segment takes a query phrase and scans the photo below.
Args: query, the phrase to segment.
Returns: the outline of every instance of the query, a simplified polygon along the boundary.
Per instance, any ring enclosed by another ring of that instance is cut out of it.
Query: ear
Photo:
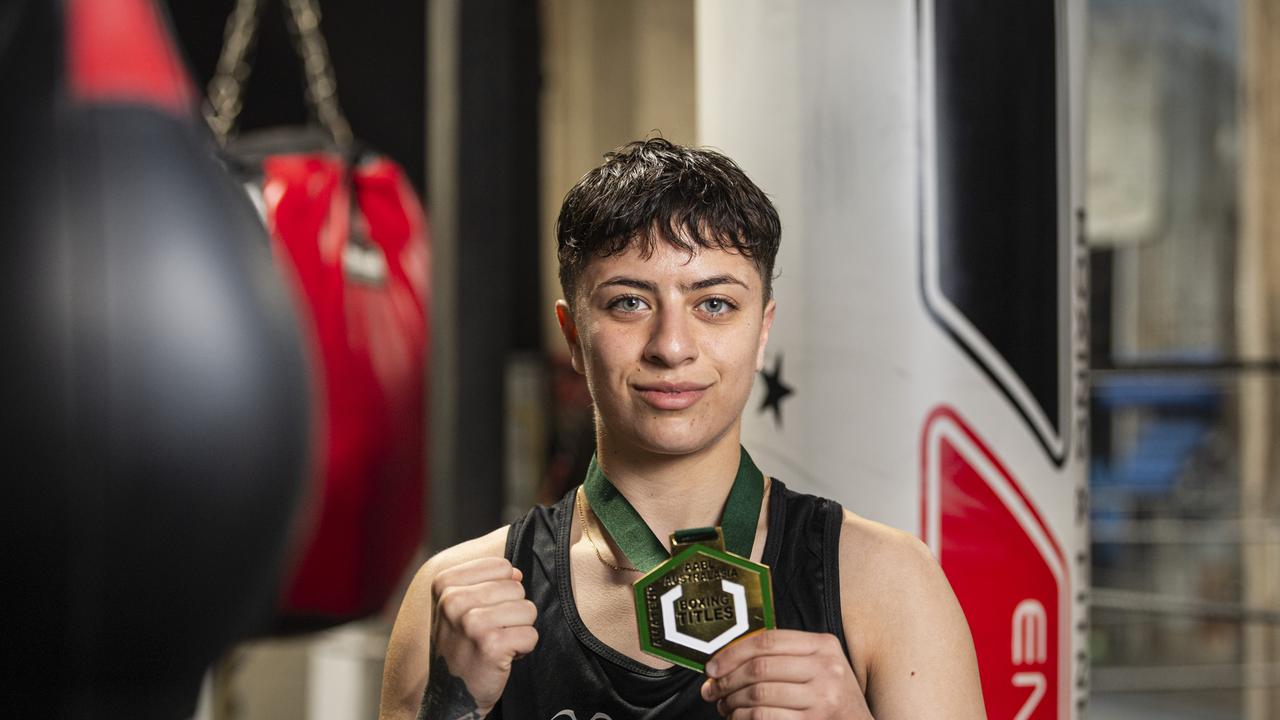
[[[756,371],[758,372],[762,370],[764,366],[764,355],[767,344],[770,331],[775,317],[776,303],[775,299],[770,299],[766,306],[763,314],[756,360]]]
[[[572,366],[578,374],[585,374],[583,359],[583,355],[576,324],[569,306],[565,300],[561,299],[556,301],[555,310],[560,328],[568,347],[570,353]]]

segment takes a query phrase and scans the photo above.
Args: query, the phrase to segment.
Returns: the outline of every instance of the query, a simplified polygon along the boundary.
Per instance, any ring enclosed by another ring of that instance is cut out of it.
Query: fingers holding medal
[[[706,665],[708,679],[702,686],[702,697],[709,702],[715,702],[721,716],[739,719],[757,717],[765,709],[770,710],[769,717],[820,718],[854,718],[860,720],[871,718],[866,702],[838,639],[834,635],[791,630],[767,630],[739,639],[715,655]]]

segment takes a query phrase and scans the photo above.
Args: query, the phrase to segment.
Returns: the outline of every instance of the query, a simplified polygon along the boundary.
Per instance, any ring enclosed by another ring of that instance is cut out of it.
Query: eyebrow
[[[722,274],[705,278],[689,284],[680,284],[680,289],[687,293],[727,284],[735,284],[749,289],[746,283],[730,274]],[[628,287],[656,294],[658,289],[655,283],[624,276],[616,276],[597,284],[597,290],[607,287],[616,286]]]

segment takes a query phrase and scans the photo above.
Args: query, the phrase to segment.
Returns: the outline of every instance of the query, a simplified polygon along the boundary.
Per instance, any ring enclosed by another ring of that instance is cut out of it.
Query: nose
[[[664,307],[655,313],[648,342],[644,350],[645,360],[660,366],[673,368],[695,360],[698,355],[697,343],[691,325],[693,321],[679,304]]]

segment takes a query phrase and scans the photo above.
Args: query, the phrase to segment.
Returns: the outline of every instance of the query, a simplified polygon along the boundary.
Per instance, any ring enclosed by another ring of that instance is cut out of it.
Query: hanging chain
[[[215,73],[208,86],[208,101],[205,108],[205,117],[219,143],[224,145],[236,123],[243,106],[244,85],[251,71],[249,58],[256,40],[260,3],[256,0],[238,0],[227,21],[224,33],[224,40]]]
[[[311,109],[337,145],[342,148],[348,147],[352,140],[352,130],[338,103],[336,80],[326,41],[320,31],[321,15],[317,0],[286,0],[289,11],[288,15],[295,35],[295,46],[303,64],[306,81],[306,92]]]
[[[243,107],[244,87],[252,69],[250,57],[257,39],[261,0],[238,0],[226,24],[223,45],[215,73],[208,86],[208,102],[205,113],[206,119],[220,143],[225,144],[235,127]],[[350,126],[338,103],[336,80],[327,45],[320,31],[320,11],[316,0],[285,0],[288,20],[295,49],[302,63],[306,86],[306,99],[312,113],[339,148],[349,147],[353,137]]]

